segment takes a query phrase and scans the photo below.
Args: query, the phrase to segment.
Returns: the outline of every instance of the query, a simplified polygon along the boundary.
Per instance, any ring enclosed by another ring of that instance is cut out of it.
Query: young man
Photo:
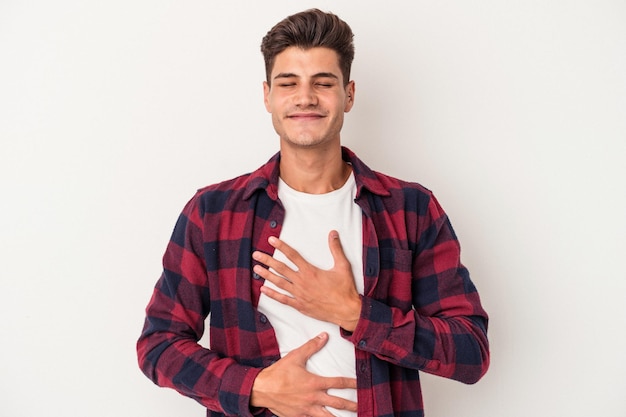
[[[183,209],[164,257],[164,270],[148,306],[145,326],[138,342],[138,357],[143,372],[157,384],[173,388],[207,406],[207,415],[352,416],[424,415],[418,371],[423,371],[474,384],[488,369],[487,317],[465,267],[460,263],[460,248],[447,217],[431,193],[418,184],[406,182],[372,171],[339,141],[344,115],[354,104],[355,86],[349,77],[354,51],[350,27],[336,16],[312,9],[286,18],[269,31],[261,43],[266,65],[264,101],[280,139],[280,152],[256,172],[201,189]],[[209,313],[210,349],[198,345]]]

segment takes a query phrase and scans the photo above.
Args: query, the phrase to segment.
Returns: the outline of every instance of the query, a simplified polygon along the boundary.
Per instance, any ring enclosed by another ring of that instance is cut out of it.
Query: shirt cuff
[[[353,332],[349,332],[342,329],[342,336],[353,343],[359,349],[372,352],[379,351],[381,347],[387,338],[392,327],[392,311],[390,307],[380,302],[368,297],[361,297],[362,305],[359,322]]]
[[[226,415],[234,415],[239,416],[252,417],[254,408],[250,406],[250,399],[253,385],[256,378],[262,369],[249,367],[237,364],[233,364],[223,373],[219,394],[219,402]]]

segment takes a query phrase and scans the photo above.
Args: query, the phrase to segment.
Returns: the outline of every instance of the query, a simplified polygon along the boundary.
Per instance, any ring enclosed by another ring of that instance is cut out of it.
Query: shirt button
[[[265,315],[261,314],[259,318],[260,322],[264,324],[266,324],[268,321],[267,317]]]
[[[255,272],[252,274],[253,278],[253,279],[257,280],[261,278],[260,275]]]
[[[270,228],[276,228],[277,224],[278,223],[274,220],[273,219],[270,223]]]
[[[366,340],[360,340],[358,344],[358,347],[360,348],[364,348],[368,345],[367,344]]]

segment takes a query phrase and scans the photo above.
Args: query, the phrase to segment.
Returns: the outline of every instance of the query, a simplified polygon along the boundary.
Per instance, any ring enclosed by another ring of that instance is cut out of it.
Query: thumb
[[[328,340],[328,334],[324,332],[309,340],[299,347],[291,351],[287,356],[291,357],[303,365],[316,353],[322,349],[326,344]]]
[[[332,230],[329,234],[328,238],[329,242],[329,246],[334,262],[336,266],[342,263],[349,263],[343,249],[341,242],[339,238],[339,234],[336,230]]]

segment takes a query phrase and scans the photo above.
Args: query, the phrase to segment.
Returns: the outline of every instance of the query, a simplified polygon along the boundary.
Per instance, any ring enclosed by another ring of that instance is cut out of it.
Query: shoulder
[[[357,183],[358,191],[366,190],[384,203],[396,205],[400,204],[406,200],[424,202],[429,201],[432,197],[432,192],[418,182],[406,181],[372,169],[361,160],[349,149],[343,146],[342,150],[344,159],[352,165]]]
[[[217,213],[230,210],[234,211],[241,210],[242,205],[248,205],[247,201],[258,191],[264,191],[272,198],[276,192],[278,180],[278,168],[279,154],[275,154],[269,161],[254,171],[226,180],[200,188],[189,202],[193,204],[200,210],[201,214],[212,213]]]
[[[377,179],[385,188],[391,192],[395,192],[399,191],[404,194],[413,195],[423,195],[430,196],[432,195],[432,191],[418,182],[411,181],[400,179],[377,171],[373,171]]]
[[[408,181],[376,171],[373,172],[377,180],[389,194],[386,196],[381,196],[382,200],[385,205],[390,206],[410,212],[415,212],[422,215],[427,213],[432,205],[436,200],[432,191],[420,183],[413,181]]]
[[[187,208],[198,210],[200,215],[208,213],[215,213],[224,211],[237,202],[243,201],[250,184],[251,174],[247,173],[231,179],[225,180],[220,182],[205,186],[197,190],[187,204]]]

